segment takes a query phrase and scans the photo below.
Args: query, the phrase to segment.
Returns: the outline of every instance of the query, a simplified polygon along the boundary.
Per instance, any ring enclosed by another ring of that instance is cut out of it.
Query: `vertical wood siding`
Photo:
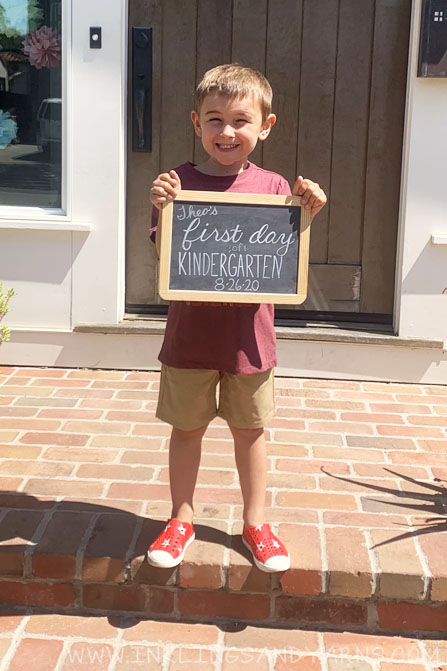
[[[251,158],[257,164],[282,174],[292,183],[299,173],[321,183],[329,197],[329,203],[312,224],[309,298],[298,309],[392,313],[407,60],[411,1],[403,0],[130,0],[129,25],[153,25],[154,34],[154,83],[153,106],[154,149],[152,154],[129,154],[128,177],[127,304],[158,304],[156,285],[156,257],[147,235],[149,216],[149,187],[154,176],[187,160],[198,162],[205,158],[199,139],[195,137],[189,119],[195,85],[207,68],[232,60],[258,69],[266,74],[274,90],[274,109],[279,119],[266,143],[260,143]]]

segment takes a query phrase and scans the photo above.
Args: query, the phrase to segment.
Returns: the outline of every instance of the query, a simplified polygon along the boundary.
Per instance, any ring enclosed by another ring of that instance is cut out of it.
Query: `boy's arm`
[[[181,188],[181,182],[177,173],[173,169],[168,173],[162,173],[153,181],[150,193],[150,200],[153,206],[159,209],[166,203],[174,199],[180,190]],[[160,226],[158,222],[156,229],[155,243],[158,257],[160,254]]]
[[[301,203],[304,209],[310,210],[311,221],[319,211],[323,208],[327,201],[326,195],[321,187],[316,183],[308,179],[305,179],[301,176],[299,176],[292,188],[292,195],[301,197]]]

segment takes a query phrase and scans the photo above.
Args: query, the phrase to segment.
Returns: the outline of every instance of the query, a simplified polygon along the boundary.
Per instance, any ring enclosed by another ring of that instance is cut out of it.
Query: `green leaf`
[[[7,313],[9,308],[8,305],[10,299],[15,295],[15,291],[12,288],[4,292],[2,283],[0,281],[0,322]],[[0,329],[0,344],[9,340],[10,338],[10,329],[6,326],[1,324]]]

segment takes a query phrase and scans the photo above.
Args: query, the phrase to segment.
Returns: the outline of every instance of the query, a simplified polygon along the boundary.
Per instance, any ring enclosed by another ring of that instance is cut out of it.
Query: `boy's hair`
[[[223,96],[231,98],[241,98],[254,93],[260,104],[263,122],[271,112],[272,106],[272,90],[270,85],[266,78],[258,71],[249,67],[243,66],[237,63],[233,63],[217,66],[207,71],[202,78],[197,87],[194,101],[195,111],[199,112],[205,97],[211,93],[217,93]]]

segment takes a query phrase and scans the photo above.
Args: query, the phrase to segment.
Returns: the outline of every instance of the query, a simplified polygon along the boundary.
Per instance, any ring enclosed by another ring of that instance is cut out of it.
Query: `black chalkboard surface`
[[[159,293],[163,299],[172,300],[297,304],[305,300],[307,291],[310,221],[309,211],[301,209],[299,197],[288,196],[189,191],[181,191],[175,200],[162,207],[160,220],[161,240]]]

